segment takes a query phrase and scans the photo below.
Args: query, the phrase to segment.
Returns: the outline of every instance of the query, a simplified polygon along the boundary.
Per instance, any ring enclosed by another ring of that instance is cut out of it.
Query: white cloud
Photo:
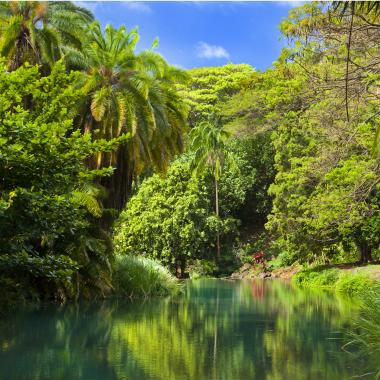
[[[74,4],[78,6],[86,8],[93,12],[95,12],[95,11],[101,4],[100,2],[92,1],[74,1]]]
[[[291,1],[285,0],[280,0],[276,1],[276,4],[280,6],[293,7],[297,7],[302,5],[307,1],[301,0],[295,0]]]
[[[197,49],[198,53],[198,57],[210,59],[211,58],[224,58],[229,59],[230,57],[229,53],[228,53],[224,47],[215,45],[211,45],[202,41],[198,43]]]
[[[130,10],[139,12],[144,13],[150,13],[152,10],[149,5],[143,2],[139,1],[124,1],[123,4],[126,7]]]

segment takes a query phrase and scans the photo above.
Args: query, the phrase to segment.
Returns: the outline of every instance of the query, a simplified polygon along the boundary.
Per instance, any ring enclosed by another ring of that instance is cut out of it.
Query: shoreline
[[[281,279],[290,281],[298,286],[323,289],[328,289],[352,295],[358,295],[370,291],[380,292],[380,263],[362,265],[354,264],[346,264],[324,265],[308,267],[303,267],[299,265],[295,265],[271,270],[264,267],[260,264],[252,264],[246,263],[237,271],[231,274],[230,278],[235,280],[254,279]]]

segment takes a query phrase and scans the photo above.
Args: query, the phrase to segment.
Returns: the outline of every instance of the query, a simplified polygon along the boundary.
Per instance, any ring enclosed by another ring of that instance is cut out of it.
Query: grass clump
[[[351,352],[360,359],[365,361],[367,363],[369,374],[374,375],[374,378],[380,379],[380,286],[378,285],[373,289],[365,292],[359,318],[355,322],[354,328],[349,333],[349,343],[346,344],[345,349]]]
[[[120,296],[137,297],[164,296],[175,292],[179,290],[179,285],[178,281],[168,270],[155,260],[139,256],[122,255],[116,256],[113,283],[116,294]]]
[[[315,267],[302,270],[295,275],[292,280],[295,284],[303,286],[333,289],[349,295],[361,295],[369,290],[379,288],[378,282],[371,279],[364,273],[355,273],[334,268],[330,268],[323,266]]]
[[[323,267],[316,267],[302,270],[297,273],[293,278],[293,282],[298,285],[314,287],[329,288],[333,288],[339,277],[339,270],[335,269],[327,269]]]
[[[366,293],[370,289],[376,287],[376,282],[368,277],[367,275],[363,274],[342,273],[339,277],[335,285],[336,290],[350,295],[362,294]]]

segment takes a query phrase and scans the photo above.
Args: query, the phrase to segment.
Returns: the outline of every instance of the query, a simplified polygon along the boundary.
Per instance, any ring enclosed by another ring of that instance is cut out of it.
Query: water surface
[[[356,317],[357,311],[352,302],[329,293],[318,293],[299,289],[278,280],[247,282],[235,282],[219,280],[199,280],[188,283],[185,294],[171,298],[145,301],[109,301],[101,303],[73,305],[64,307],[44,306],[37,310],[19,312],[0,324],[0,380],[78,380],[201,380],[205,379],[248,380],[319,380],[348,379],[355,375],[364,373],[364,367],[341,349],[344,342],[344,332]]]

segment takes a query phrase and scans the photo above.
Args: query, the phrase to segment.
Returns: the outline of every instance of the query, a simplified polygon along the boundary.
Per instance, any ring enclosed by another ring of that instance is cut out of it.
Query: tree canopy
[[[195,126],[198,122],[207,120],[210,114],[217,114],[221,111],[222,105],[230,96],[239,92],[243,82],[255,71],[249,64],[228,64],[220,67],[208,67],[191,69],[188,72],[191,77],[190,83],[185,86],[179,86],[179,90],[184,94],[190,107],[189,120],[190,126]]]

